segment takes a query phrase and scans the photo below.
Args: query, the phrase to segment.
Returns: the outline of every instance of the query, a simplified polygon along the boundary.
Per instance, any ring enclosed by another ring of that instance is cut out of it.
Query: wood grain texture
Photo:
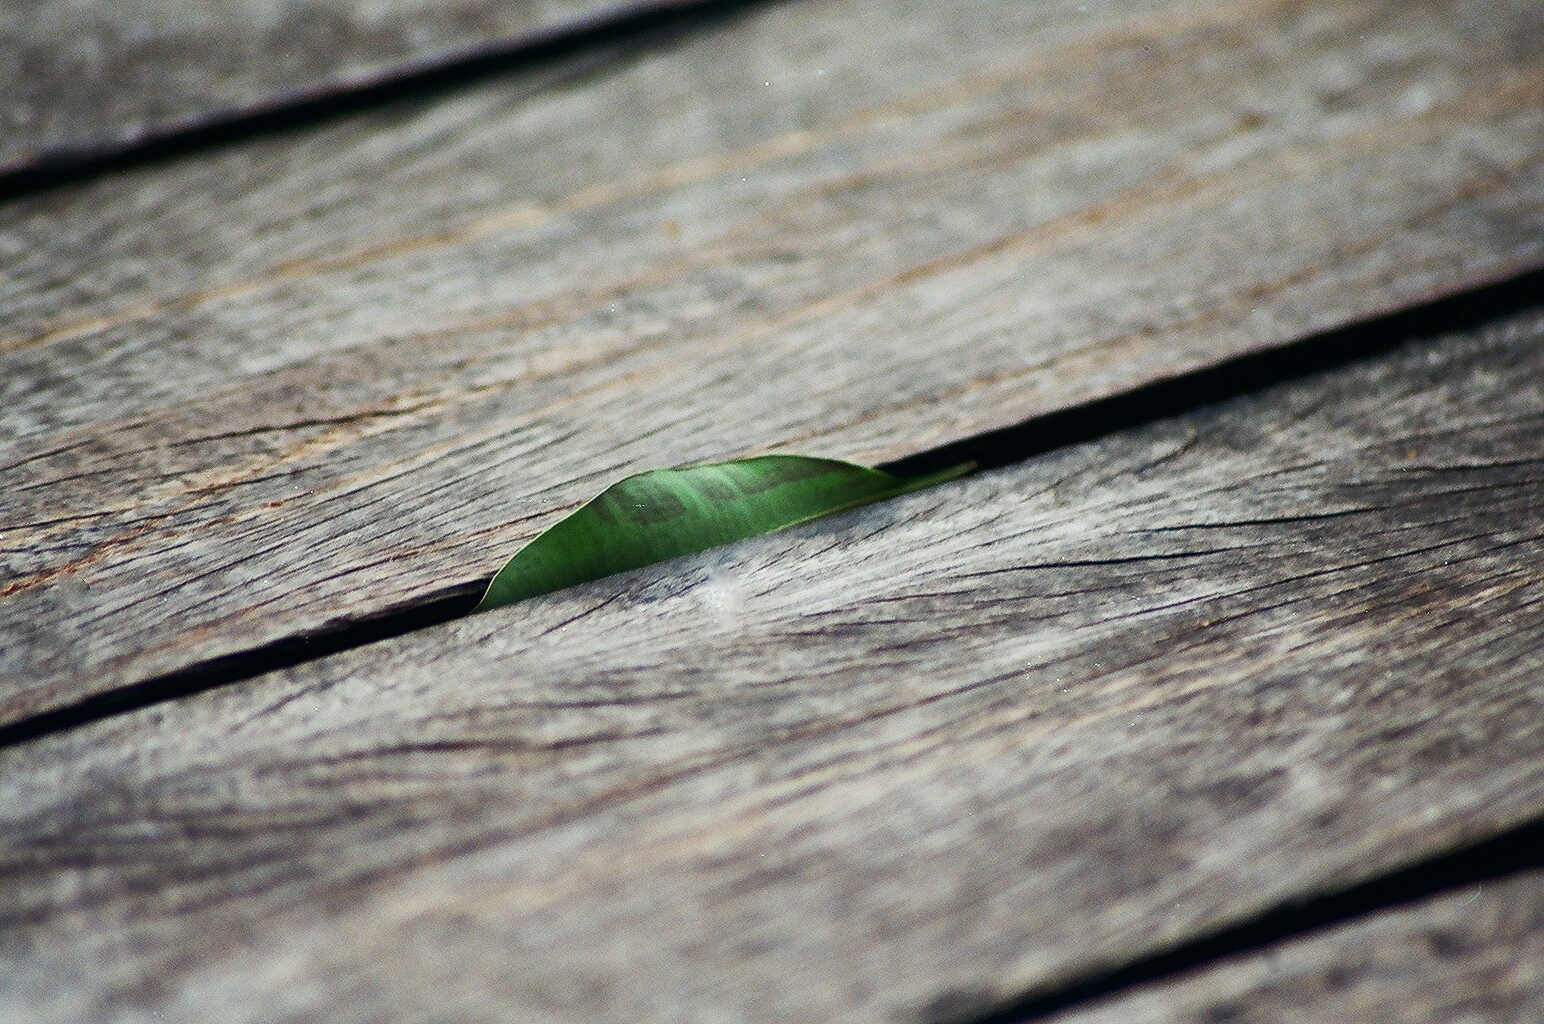
[[[1047,1024],[1324,1024],[1329,1021],[1372,1024],[1535,1024],[1544,1014],[1544,872],[1533,871],[1498,882],[1473,886],[1198,972],[1184,980],[1155,985],[1096,1007],[1047,1019]]]
[[[515,605],[0,752],[0,1012],[31,1021],[125,1020],[918,1021],[1127,961],[1328,888],[1353,883],[1544,815],[1544,475],[1544,309],[1472,337],[1422,344],[1367,365],[714,552]]]
[[[687,0],[496,0],[226,0],[216,3],[151,0],[99,4],[60,0],[7,0],[0,32],[0,174],[49,161],[81,156],[210,123],[212,119],[265,109],[378,80],[405,67],[426,67],[499,41],[537,40],[626,12],[682,6]]]
[[[1199,2],[1111,5],[835,0],[778,7],[598,76],[491,84],[429,108],[405,108],[37,200],[10,210],[1,297],[12,333],[0,341],[0,569],[0,721],[10,721],[236,650],[385,612],[483,579],[552,516],[632,471],[776,450],[880,462],[1539,264],[1544,244],[1544,9],[1533,3]]]

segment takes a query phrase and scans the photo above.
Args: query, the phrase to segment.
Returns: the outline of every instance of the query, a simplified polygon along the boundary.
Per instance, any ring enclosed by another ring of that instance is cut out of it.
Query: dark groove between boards
[[[920,475],[973,461],[983,470],[1006,466],[1060,448],[1123,432],[1278,384],[1333,370],[1393,349],[1409,340],[1467,329],[1538,305],[1544,293],[1544,269],[1420,306],[1390,316],[1312,336],[1284,348],[1248,356],[1083,405],[1042,416],[1008,428],[938,447],[880,467],[900,475]],[[171,700],[428,628],[470,612],[488,581],[461,581],[413,606],[341,626],[223,656],[0,727],[0,749]]]
[[[396,102],[428,99],[498,75],[526,71],[563,59],[589,56],[604,64],[622,54],[719,25],[738,13],[774,0],[697,0],[666,9],[627,8],[538,32],[494,40],[391,66],[352,81],[327,83],[261,100],[247,106],[183,118],[122,140],[87,140],[50,149],[21,164],[0,170],[0,203],[10,202],[85,181],[273,135],[292,132]]]
[[[1225,959],[1233,960],[1286,942],[1306,938],[1362,919],[1473,885],[1489,882],[1544,867],[1544,820],[1535,820],[1473,845],[1339,891],[1279,907],[1249,921],[1130,964],[1040,993],[1032,993],[992,1009],[947,1005],[951,997],[943,997],[926,1018],[929,1024],[1028,1024],[1119,997],[1148,984],[1176,977]]]
[[[1341,368],[1389,351],[1410,340],[1470,329],[1544,303],[1544,268],[1379,318],[1324,332],[1278,348],[1229,360],[1212,366],[925,451],[879,467],[900,475],[923,475],[972,461],[981,469],[998,468],[1058,449],[1128,430],[1286,382]]]
[[[431,627],[467,614],[475,606],[486,586],[486,580],[450,587],[441,594],[410,607],[333,629],[279,640],[248,650],[226,655],[0,727],[0,749],[208,690],[250,679],[263,674],[315,661],[332,655]]]

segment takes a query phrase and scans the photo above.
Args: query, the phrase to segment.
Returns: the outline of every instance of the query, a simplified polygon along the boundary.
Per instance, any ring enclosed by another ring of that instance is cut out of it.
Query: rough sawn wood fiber
[[[1544,309],[1472,337],[1439,339],[1366,364],[730,548],[555,594],[31,743],[0,753],[0,1014],[31,1021],[155,1020],[916,1021],[1069,980],[1493,834],[1544,813],[1544,581]]]
[[[0,354],[0,724],[229,654],[473,588],[554,515],[631,471],[778,450],[880,462],[1540,265],[1544,246],[1544,8],[1533,2],[986,3],[836,0],[778,6],[603,72],[564,80],[563,67],[290,137],[265,140],[21,203],[6,211]]]

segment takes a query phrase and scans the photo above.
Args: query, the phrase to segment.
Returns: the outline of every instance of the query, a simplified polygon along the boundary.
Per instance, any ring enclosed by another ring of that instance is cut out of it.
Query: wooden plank
[[[1422,344],[1376,362],[765,538],[452,623],[12,748],[0,757],[0,957],[7,980],[0,1007],[15,1019],[392,1019],[920,1021],[942,1008],[1060,983],[1251,918],[1264,908],[1365,879],[1544,815],[1544,579],[1544,309],[1477,336]]]
[[[259,144],[20,205],[5,230],[16,256],[0,289],[14,333],[0,344],[5,583],[0,601],[0,723],[235,651],[370,616],[475,584],[552,515],[628,471],[776,449],[880,461],[1139,385],[1539,263],[1544,254],[1544,67],[1537,47],[1544,11],[1535,3],[1199,2],[1011,5],[835,0],[773,8],[734,27],[529,99],[532,82],[491,84],[451,101]]]
[[[1248,1021],[1252,1024],[1317,1024],[1328,1021],[1353,1021],[1362,1024],[1449,1024],[1458,1020],[1478,1024],[1534,1024],[1544,1006],[1544,872],[1532,871],[1494,883],[1478,884],[1198,972],[1184,980],[1159,984],[1092,1008],[1047,1018],[1057,1024],[1159,1024],[1200,1021]]]
[[[519,0],[515,2],[394,0],[366,4],[341,0],[244,0],[194,5],[176,0],[139,0],[132,4],[85,4],[68,0],[12,0],[0,25],[0,98],[0,175],[46,164],[80,158],[380,81],[412,69],[422,70],[499,47],[512,48],[644,10],[684,6],[685,0]]]

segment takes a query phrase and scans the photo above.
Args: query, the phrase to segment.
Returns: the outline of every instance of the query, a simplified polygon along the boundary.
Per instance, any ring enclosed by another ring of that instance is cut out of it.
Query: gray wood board
[[[1534,1024],[1544,1018],[1544,872],[1534,871],[1493,883],[1479,884],[1202,970],[1185,979],[1153,985],[1089,1009],[1048,1018],[1046,1024],[1222,1024],[1324,1024],[1329,1021],[1372,1024]]]
[[[613,17],[644,10],[685,6],[686,0],[623,3],[601,0],[238,0],[215,3],[157,0],[97,4],[66,0],[7,0],[0,32],[0,175],[42,162],[78,157],[201,126],[238,113],[248,113],[371,83],[410,68],[424,68],[501,43],[508,46],[545,39]]]
[[[10,211],[1,298],[13,333],[0,342],[0,570],[0,723],[232,652],[395,609],[485,577],[552,516],[629,471],[777,449],[880,462],[1534,266],[1544,257],[1544,12],[1537,3],[1385,3],[947,4],[842,0],[774,7],[722,31],[587,78],[493,83],[427,108],[411,107],[38,199]]]
[[[907,1021],[1067,981],[1255,917],[1262,909],[1376,876],[1544,814],[1544,310],[1473,336],[1422,344],[1355,368],[724,549],[487,613],[38,740],[0,753],[0,1010],[33,1021],[130,1020]]]

